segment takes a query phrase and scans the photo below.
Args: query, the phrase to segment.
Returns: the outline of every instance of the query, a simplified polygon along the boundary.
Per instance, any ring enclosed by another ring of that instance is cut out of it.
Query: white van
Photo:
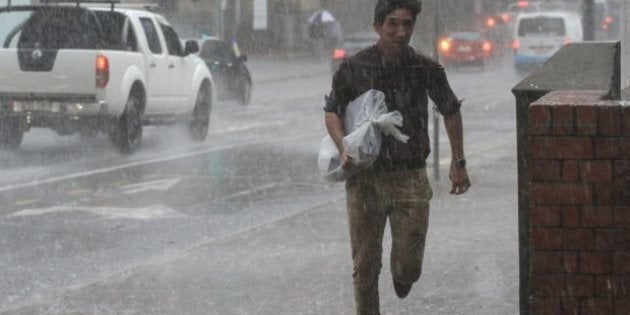
[[[543,63],[565,45],[572,42],[579,42],[583,41],[583,30],[580,16],[574,13],[556,12],[538,12],[536,13],[527,13],[519,14],[516,20],[514,32],[514,39],[512,47],[514,54],[514,66],[517,71],[526,71],[535,68]]]

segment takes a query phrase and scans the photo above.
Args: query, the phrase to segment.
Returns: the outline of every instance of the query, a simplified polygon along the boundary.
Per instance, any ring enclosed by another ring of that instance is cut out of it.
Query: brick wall
[[[616,101],[602,101],[603,91],[554,91],[529,106],[529,145],[526,162],[529,221],[528,241],[529,263],[527,295],[529,299],[528,309],[530,314],[630,314],[630,106],[624,106]]]

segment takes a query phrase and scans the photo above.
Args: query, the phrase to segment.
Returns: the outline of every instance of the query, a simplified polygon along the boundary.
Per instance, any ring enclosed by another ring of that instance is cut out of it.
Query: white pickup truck
[[[65,0],[49,0],[49,4],[0,7],[0,125],[0,146],[9,149],[18,148],[26,131],[33,127],[51,128],[61,135],[69,135],[77,132],[87,138],[101,133],[108,134],[113,143],[124,153],[132,152],[140,145],[143,125],[182,122],[188,124],[192,140],[203,141],[207,137],[211,105],[213,97],[213,82],[209,70],[202,59],[193,54],[200,49],[195,41],[187,41],[183,46],[173,28],[163,16],[146,10],[115,7],[116,0],[106,0],[106,6],[94,6],[95,0],[78,0],[71,5],[60,3]]]

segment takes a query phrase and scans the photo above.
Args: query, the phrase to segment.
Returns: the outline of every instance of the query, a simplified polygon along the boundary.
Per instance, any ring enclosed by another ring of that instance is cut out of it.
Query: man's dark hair
[[[386,16],[393,12],[393,11],[397,9],[402,8],[409,10],[412,14],[413,21],[416,22],[416,17],[421,11],[421,1],[417,0],[378,0],[374,10],[374,21],[377,25],[381,25],[384,23]]]

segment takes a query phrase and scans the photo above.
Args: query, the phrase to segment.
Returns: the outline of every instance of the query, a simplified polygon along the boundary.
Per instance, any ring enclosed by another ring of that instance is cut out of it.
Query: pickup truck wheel
[[[251,98],[252,85],[251,81],[247,80],[243,80],[243,81],[238,92],[237,99],[238,103],[242,105],[249,105]]]
[[[20,145],[22,141],[24,132],[24,124],[21,118],[8,117],[0,119],[0,147],[8,149],[17,149]]]
[[[189,125],[189,129],[191,138],[195,141],[204,141],[207,137],[209,126],[211,103],[211,94],[207,85],[203,84],[198,93],[195,105]]]
[[[141,100],[139,96],[133,93],[132,93],[127,102],[125,112],[120,118],[116,129],[111,137],[117,147],[124,153],[130,153],[137,149],[141,142],[143,125],[142,124],[142,119],[140,110]]]

